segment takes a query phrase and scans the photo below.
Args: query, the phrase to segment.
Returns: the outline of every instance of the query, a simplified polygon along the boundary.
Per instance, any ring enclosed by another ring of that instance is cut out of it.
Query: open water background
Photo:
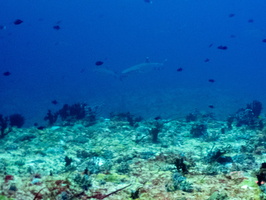
[[[77,1],[71,0],[1,0],[0,5],[0,25],[5,26],[0,32],[0,65],[1,73],[9,71],[11,76],[0,76],[0,113],[4,115],[19,113],[25,116],[27,126],[31,126],[35,122],[42,124],[48,109],[55,111],[59,109],[66,103],[71,104],[79,102],[101,107],[100,116],[108,117],[109,112],[128,112],[148,118],[152,118],[160,115],[164,118],[181,118],[197,109],[202,112],[213,112],[218,119],[224,119],[230,114],[255,99],[261,101],[265,106],[266,100],[266,43],[262,42],[266,37],[266,0],[203,0],[154,0],[152,4],[139,0],[81,0]],[[121,80],[106,74],[95,72],[95,62],[99,60],[105,62],[102,66],[114,71],[119,72],[131,66],[144,62],[147,56],[151,62],[162,62],[167,59],[164,69],[140,73],[131,74]],[[16,19],[20,19],[24,22],[19,25],[12,24]],[[228,46],[227,50],[216,49],[219,45]],[[59,101],[57,105],[51,104],[52,99]],[[56,25],[60,25],[60,31],[52,28]],[[177,72],[177,68],[183,68],[182,72]],[[214,78],[214,83],[207,82]],[[213,104],[214,110],[208,107]],[[208,58],[210,62],[203,62]]]

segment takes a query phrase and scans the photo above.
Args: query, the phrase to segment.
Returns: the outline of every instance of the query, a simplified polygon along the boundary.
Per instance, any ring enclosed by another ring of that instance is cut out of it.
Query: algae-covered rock
[[[9,198],[5,196],[1,195],[0,196],[0,200],[13,200],[13,198]]]
[[[222,192],[219,192],[217,191],[213,193],[207,200],[229,200],[230,199],[226,193]]]
[[[100,181],[109,182],[117,183],[124,182],[128,177],[124,175],[120,175],[116,173],[111,173],[113,174],[106,174],[108,175],[102,174],[98,174],[96,178]]]
[[[240,185],[239,185],[240,187],[251,191],[253,200],[261,200],[260,194],[261,195],[262,193],[260,187],[257,185],[256,180],[258,179],[251,177],[248,178],[242,181]]]

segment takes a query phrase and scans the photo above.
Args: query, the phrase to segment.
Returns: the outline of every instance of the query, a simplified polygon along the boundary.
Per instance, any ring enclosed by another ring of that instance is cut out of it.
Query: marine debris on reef
[[[228,121],[217,121],[212,113],[193,112],[188,114],[183,120],[168,120],[160,117],[150,120],[145,120],[130,113],[111,113],[109,119],[98,117],[91,126],[86,126],[86,113],[84,117],[85,104],[64,105],[58,112],[58,117],[61,113],[66,121],[58,121],[44,129],[38,129],[34,127],[26,129],[13,128],[8,134],[1,138],[0,143],[2,147],[0,158],[1,162],[0,167],[0,199],[18,199],[31,200],[58,199],[62,200],[95,199],[123,200],[127,199],[152,200],[193,199],[197,200],[218,199],[252,199],[257,200],[266,198],[265,180],[265,159],[266,147],[264,143],[266,136],[266,129],[261,126],[254,126],[256,120],[265,121],[262,117],[262,103],[255,99],[244,108],[236,112]],[[0,125],[6,127],[7,118],[0,115]],[[47,117],[54,114],[49,111]],[[71,112],[72,108],[75,112]]]

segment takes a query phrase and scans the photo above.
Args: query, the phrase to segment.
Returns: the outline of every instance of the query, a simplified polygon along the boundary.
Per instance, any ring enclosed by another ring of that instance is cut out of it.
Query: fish
[[[145,62],[143,63],[138,64],[125,69],[120,73],[123,75],[125,75],[133,73],[142,73],[153,70],[158,70],[162,68],[163,68],[164,64],[167,60],[163,61],[165,62],[160,63],[150,62],[148,57],[147,57]]]
[[[216,48],[222,50],[227,50],[229,48],[227,46],[223,46],[221,45]]]
[[[248,22],[249,23],[253,23],[255,21],[253,19],[249,19]]]
[[[17,19],[13,22],[15,25],[19,25],[19,24],[23,23],[23,21],[19,19]]]
[[[0,25],[0,30],[6,30],[6,26],[2,25]]]
[[[2,74],[5,76],[10,76],[12,74],[8,71],[7,71]]]
[[[183,71],[183,68],[179,68],[175,71],[179,72]]]
[[[44,126],[40,126],[36,128],[39,130],[44,130],[46,128]]]
[[[152,4],[152,0],[144,0],[144,2]]]
[[[214,106],[212,105],[207,106],[212,109],[214,109]]]
[[[96,61],[95,64],[96,66],[100,66],[104,64],[104,62],[102,61]]]
[[[58,30],[62,29],[61,28],[59,25],[55,25],[54,27],[53,25],[53,29]]]
[[[158,120],[162,119],[161,116],[158,116],[153,119]]]
[[[210,83],[214,83],[216,81],[214,79],[210,79],[208,80]]]
[[[227,16],[231,18],[235,16],[235,14],[233,13],[232,13]]]
[[[205,62],[209,62],[211,60],[207,58],[203,61]]]
[[[266,43],[266,39],[263,39],[262,42],[265,43]]]
[[[52,104],[57,105],[58,104],[57,100],[55,100],[51,101]]]

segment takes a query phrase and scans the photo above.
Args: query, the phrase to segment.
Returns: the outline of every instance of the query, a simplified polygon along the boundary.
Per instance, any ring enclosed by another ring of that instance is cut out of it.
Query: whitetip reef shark
[[[114,77],[115,78],[119,78],[120,77],[119,74],[107,68],[103,67],[100,67],[95,69],[92,71],[96,72],[109,75]]]
[[[125,75],[132,73],[142,73],[147,72],[153,70],[158,70],[163,68],[164,64],[167,60],[166,60],[163,62],[162,63],[150,62],[148,57],[147,57],[145,62],[143,63],[138,64],[130,67],[122,71],[121,74],[122,76]]]
[[[154,62],[150,62],[148,57],[147,57],[145,62],[144,63],[140,63],[136,65],[134,65],[130,67],[125,69],[119,74],[107,68],[103,67],[100,67],[93,70],[96,72],[97,72],[110,75],[121,80],[125,77],[129,75],[130,74],[138,73],[142,73],[149,72],[153,70],[159,70],[163,68],[164,67],[164,63],[168,60],[166,58],[165,61],[161,63]]]

